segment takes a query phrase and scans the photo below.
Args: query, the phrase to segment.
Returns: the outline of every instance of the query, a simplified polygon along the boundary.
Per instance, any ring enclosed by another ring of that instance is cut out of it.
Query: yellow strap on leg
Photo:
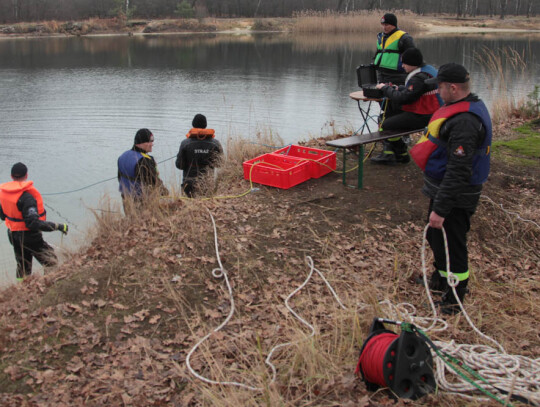
[[[457,278],[459,281],[463,281],[468,279],[470,275],[470,273],[468,269],[466,272],[462,273],[453,273]],[[448,274],[447,272],[442,270],[438,270],[440,275],[443,277],[447,278]]]

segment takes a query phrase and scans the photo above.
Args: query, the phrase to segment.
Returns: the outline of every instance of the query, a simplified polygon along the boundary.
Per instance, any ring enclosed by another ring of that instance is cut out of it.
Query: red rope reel
[[[398,338],[398,335],[394,333],[382,333],[368,340],[360,356],[356,371],[361,373],[366,381],[382,387],[389,387],[389,383],[387,383],[383,373],[385,356],[392,343]],[[392,366],[387,366],[390,370]]]
[[[411,329],[403,329],[399,335],[392,331],[386,329],[381,321],[391,323],[396,321],[383,320],[375,317],[370,332],[362,347],[355,373],[362,376],[369,391],[375,391],[380,388],[388,388],[396,397],[415,399],[433,391],[436,385],[432,369],[433,363],[429,349],[423,340]]]

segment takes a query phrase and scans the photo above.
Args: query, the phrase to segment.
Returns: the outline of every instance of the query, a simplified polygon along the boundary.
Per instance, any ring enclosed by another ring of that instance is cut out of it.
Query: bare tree
[[[502,20],[505,18],[507,10],[508,2],[508,0],[500,0],[500,19]]]

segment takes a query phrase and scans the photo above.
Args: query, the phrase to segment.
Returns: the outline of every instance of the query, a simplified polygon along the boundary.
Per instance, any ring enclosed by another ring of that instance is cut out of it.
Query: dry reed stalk
[[[381,31],[380,19],[384,12],[379,10],[374,11],[365,11],[353,12],[345,14],[331,11],[315,12],[317,11],[303,11],[295,14],[296,22],[293,29],[296,32],[352,33],[373,33],[374,36]],[[399,27],[411,33],[418,31],[418,27],[413,15],[404,12],[398,16]]]
[[[517,101],[513,95],[509,92],[509,82],[516,76],[523,75],[527,66],[524,55],[509,47],[505,47],[495,50],[491,49],[487,47],[483,47],[480,53],[475,53],[474,58],[483,68],[488,76],[493,78],[492,83],[495,85],[491,88],[491,92],[495,93],[495,101],[492,106],[492,120],[496,125],[508,119],[514,111],[519,110],[525,101]]]

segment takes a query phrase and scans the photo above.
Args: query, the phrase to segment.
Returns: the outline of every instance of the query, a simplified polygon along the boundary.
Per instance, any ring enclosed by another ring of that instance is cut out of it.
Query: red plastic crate
[[[270,153],[272,154],[266,154],[244,162],[243,164],[244,174],[244,178],[249,180],[250,176],[253,182],[265,185],[286,189],[299,184],[311,178],[309,162],[295,157],[283,156]]]
[[[312,178],[319,178],[336,169],[336,153],[331,151],[294,145],[292,145],[280,149],[272,153],[282,156],[296,157],[303,159],[307,159],[310,164],[310,173]]]

